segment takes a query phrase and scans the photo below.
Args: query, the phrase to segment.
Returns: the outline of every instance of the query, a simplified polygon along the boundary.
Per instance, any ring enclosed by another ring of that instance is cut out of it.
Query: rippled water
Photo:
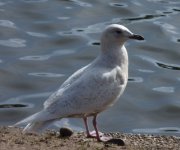
[[[0,81],[0,125],[11,125],[29,115],[36,112],[41,109],[44,101],[51,93],[57,89],[64,80],[76,70],[87,64],[91,61],[98,55],[100,46],[99,38],[102,30],[106,25],[113,23],[117,23],[125,25],[133,32],[143,35],[146,40],[142,42],[129,41],[126,45],[128,50],[130,63],[129,70],[130,75],[128,85],[124,94],[113,108],[106,111],[99,116],[99,125],[102,131],[114,131],[144,133],[173,134],[180,135],[180,130],[179,126],[180,122],[180,63],[180,1],[176,0],[132,0],[128,1],[124,0],[106,0],[102,1],[68,0],[0,0]],[[80,119],[71,119],[69,120],[64,120],[64,124],[69,125],[80,131],[84,128]],[[56,126],[60,124],[57,121]]]

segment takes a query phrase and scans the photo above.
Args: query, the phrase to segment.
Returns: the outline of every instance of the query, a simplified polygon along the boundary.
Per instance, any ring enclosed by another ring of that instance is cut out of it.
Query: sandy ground
[[[40,135],[34,134],[23,134],[21,129],[18,128],[0,127],[0,150],[116,150],[114,149],[123,150],[180,150],[180,137],[170,136],[160,136],[132,134],[111,133],[107,134],[113,136],[114,139],[106,143],[100,142],[98,142],[94,139],[87,138],[85,137],[85,133],[73,133],[73,135],[69,137],[62,137],[58,132],[52,131],[48,131]]]

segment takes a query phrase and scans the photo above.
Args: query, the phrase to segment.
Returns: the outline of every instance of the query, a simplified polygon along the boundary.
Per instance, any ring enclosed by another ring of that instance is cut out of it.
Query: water
[[[0,0],[0,81],[0,125],[11,125],[27,116],[36,112],[41,109],[45,99],[62,84],[65,79],[75,71],[93,60],[98,55],[100,46],[99,40],[102,29],[107,25],[113,23],[118,23],[126,26],[134,32],[144,36],[146,40],[144,42],[130,41],[126,44],[129,54],[130,65],[129,68],[129,81],[125,92],[115,106],[99,115],[98,122],[99,126],[102,131],[114,131],[123,132],[146,133],[165,134],[180,135],[180,130],[179,126],[180,120],[180,66],[179,62],[180,56],[179,46],[180,38],[180,2],[177,0],[133,0],[129,1],[123,0],[105,0],[101,1],[65,0]],[[64,124],[69,125],[78,130],[84,129],[82,122],[78,119],[65,119]],[[57,121],[56,126],[60,124]]]

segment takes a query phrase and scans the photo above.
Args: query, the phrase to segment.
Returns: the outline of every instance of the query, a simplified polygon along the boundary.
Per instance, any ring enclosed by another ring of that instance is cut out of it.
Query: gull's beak
[[[144,39],[142,36],[135,34],[134,34],[128,37],[131,39],[141,40],[145,40]]]

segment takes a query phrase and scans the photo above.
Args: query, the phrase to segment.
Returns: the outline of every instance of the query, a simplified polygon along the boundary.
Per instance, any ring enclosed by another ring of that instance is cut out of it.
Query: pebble
[[[73,133],[72,129],[68,128],[60,128],[59,133],[60,131],[60,137],[70,137]]]

